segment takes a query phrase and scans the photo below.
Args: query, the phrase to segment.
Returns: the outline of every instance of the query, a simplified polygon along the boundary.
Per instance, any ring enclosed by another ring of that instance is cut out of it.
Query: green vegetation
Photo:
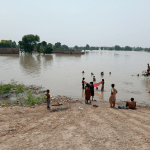
[[[19,104],[14,104],[11,106],[19,106]]]
[[[80,50],[100,50],[98,49],[105,50],[110,50],[127,51],[145,51],[150,52],[150,48],[136,47],[132,47],[128,46],[122,47],[118,45],[107,47],[109,46],[91,46],[88,44],[87,44],[84,46],[79,46],[75,45],[74,47],[68,47],[67,45],[63,44],[63,45],[59,42],[55,43],[54,45],[45,41],[42,41],[40,44],[40,37],[38,35],[34,35],[30,34],[31,35],[25,35],[23,36],[21,41],[18,42],[18,44],[17,46],[15,41],[7,40],[1,40],[0,44],[0,48],[20,48],[20,51],[26,53],[31,53],[31,55],[33,51],[37,51],[40,55],[41,53],[46,54],[51,54],[53,50],[58,49],[67,50],[71,49]]]
[[[24,85],[20,84],[2,84],[1,82],[0,87],[0,94],[4,94],[12,92],[14,92],[18,94],[19,93],[23,93],[25,90],[26,89]]]
[[[99,50],[100,47],[91,46],[90,48],[89,44],[85,44],[87,45],[83,47],[84,46],[78,47],[80,46],[75,45],[73,49],[78,50]]]
[[[112,50],[125,51],[146,51],[150,52],[150,48],[134,47],[127,46],[123,47],[118,46],[120,45],[114,45],[116,46],[109,47],[103,46],[105,47],[101,47],[101,50]]]
[[[101,47],[101,50],[117,50],[121,51],[119,50],[126,51],[132,51],[132,47],[127,46],[123,47],[118,46],[120,45],[116,45],[113,47]]]
[[[0,48],[17,48],[16,42],[14,40],[13,42],[10,40],[1,40],[0,44]]]
[[[46,96],[45,95],[37,98],[33,95],[31,90],[29,90],[27,94],[28,100],[26,100],[26,104],[29,105],[33,105],[45,102]]]
[[[20,46],[21,49],[26,53],[31,53],[32,55],[32,51],[33,53],[35,46],[36,48],[37,42],[41,41],[40,40],[40,37],[38,35],[34,35],[30,34],[31,35],[27,35],[23,36],[22,41],[20,41],[18,42]]]
[[[48,45],[44,48],[43,53],[44,54],[51,54],[53,50],[51,46],[49,45]]]

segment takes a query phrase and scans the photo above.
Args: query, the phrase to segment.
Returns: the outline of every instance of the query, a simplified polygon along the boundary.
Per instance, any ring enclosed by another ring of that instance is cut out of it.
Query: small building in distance
[[[60,49],[56,49],[52,51],[54,52],[52,53],[58,53],[71,54],[83,54],[85,53],[80,51],[82,50],[71,50],[73,49],[65,50]]]
[[[19,54],[19,48],[0,48],[0,54]]]

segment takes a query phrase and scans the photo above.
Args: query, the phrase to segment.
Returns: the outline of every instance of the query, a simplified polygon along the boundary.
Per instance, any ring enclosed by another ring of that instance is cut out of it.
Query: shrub
[[[25,90],[26,89],[24,85],[19,84],[18,86],[17,84],[17,89],[14,91],[18,94],[19,93],[23,93]]]
[[[8,84],[4,84],[2,85],[1,83],[0,88],[0,94],[1,94],[5,93],[3,94],[8,93],[11,91],[12,85]]]
[[[26,100],[26,104],[31,105],[39,104],[40,103],[45,102],[46,96],[47,95],[41,96],[36,99],[37,98],[33,95],[32,94],[31,90],[29,90],[27,94],[28,100]]]
[[[35,96],[33,95],[32,94],[30,89],[27,93],[28,100],[26,100],[26,104],[31,105],[35,105],[37,101],[36,100]]]

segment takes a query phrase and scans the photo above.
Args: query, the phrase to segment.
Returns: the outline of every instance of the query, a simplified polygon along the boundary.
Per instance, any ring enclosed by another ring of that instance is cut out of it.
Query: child
[[[93,82],[97,81],[96,80],[95,76],[93,76]]]
[[[131,98],[131,101],[127,101],[126,103],[126,107],[129,107],[131,109],[135,109],[136,107],[136,101],[135,103],[134,98]]]
[[[84,89],[84,85],[85,81],[84,80],[85,78],[83,76],[82,85],[82,89]]]
[[[94,87],[93,82],[90,82],[91,85],[90,86],[91,94],[92,100],[93,102],[94,94]]]
[[[102,84],[101,91],[104,91],[104,79],[102,79],[101,84]]]
[[[112,108],[116,107],[115,106],[116,98],[117,90],[114,88],[115,84],[110,85],[112,86],[111,93],[111,95],[109,99],[111,109]]]
[[[50,93],[49,95],[50,91],[51,90],[47,90],[47,93],[45,95],[48,97],[46,98],[47,104],[47,108],[51,109],[50,108],[49,106],[50,104]]]
[[[90,100],[91,93],[90,89],[90,85],[87,83],[85,87],[85,105],[87,103],[88,105],[88,100]],[[91,101],[90,102],[91,104]]]

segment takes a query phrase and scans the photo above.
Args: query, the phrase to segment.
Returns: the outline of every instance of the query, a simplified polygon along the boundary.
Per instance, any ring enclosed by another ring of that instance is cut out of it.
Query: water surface
[[[136,101],[150,103],[150,95],[148,92],[150,89],[150,77],[141,76],[143,70],[147,70],[147,63],[150,63],[150,53],[145,52],[123,51],[100,51],[86,51],[85,54],[62,54],[40,55],[36,54],[30,55],[31,54],[9,55],[0,55],[0,80],[4,83],[9,83],[13,79],[27,85],[41,85],[50,90],[51,95],[55,96],[58,95],[65,95],[70,96],[74,98],[80,98],[84,95],[81,86],[82,77],[85,77],[85,81],[88,82],[92,81],[91,71],[93,72],[96,78],[96,82],[100,82],[103,78],[105,81],[104,91],[102,94],[100,91],[100,87],[96,94],[100,99],[108,101],[110,95],[111,85],[113,82],[116,86],[114,87],[118,90],[117,99],[123,101],[128,100],[132,97],[134,97]],[[102,77],[99,73],[103,71],[105,75]],[[84,75],[80,72],[85,71]],[[140,73],[140,76],[135,76]],[[111,72],[111,75],[108,74]]]

